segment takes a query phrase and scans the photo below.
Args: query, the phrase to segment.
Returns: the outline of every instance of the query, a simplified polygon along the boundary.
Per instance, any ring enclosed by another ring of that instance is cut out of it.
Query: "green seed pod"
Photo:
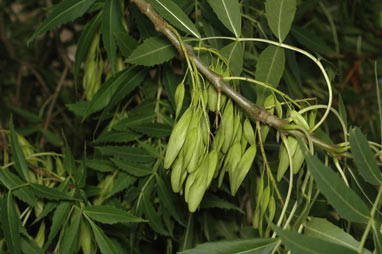
[[[261,217],[264,215],[266,210],[267,210],[270,198],[270,189],[269,184],[264,190],[261,201],[260,205],[261,209],[261,214],[260,212]]]
[[[275,100],[273,95],[271,94],[266,98],[264,102],[264,107],[266,108],[275,105]],[[261,134],[262,141],[265,142],[265,141],[270,129],[269,126],[265,125],[262,125],[260,130]],[[274,108],[273,108],[266,110],[272,114],[274,113]]]
[[[181,156],[179,156],[175,161],[173,164],[171,174],[171,184],[173,191],[173,192],[178,193],[182,187],[182,185],[180,184],[183,172],[184,171],[186,171],[183,168],[183,157]]]
[[[240,142],[241,144],[241,148],[242,154],[245,152],[248,144],[248,142],[244,135],[243,134]]]
[[[201,158],[204,153],[206,149],[201,137],[202,135],[202,133],[200,129],[198,129],[198,136],[195,148],[193,152],[190,160],[187,166],[187,171],[190,173],[194,172],[199,166],[202,160],[201,159]]]
[[[40,225],[37,235],[36,234],[35,240],[38,246],[42,248],[44,244],[45,240],[45,222],[43,221]]]
[[[185,87],[183,82],[177,86],[175,93],[175,97],[176,113],[176,118],[177,118],[181,110],[183,103],[185,92]]]
[[[275,215],[276,209],[276,205],[275,200],[273,196],[271,196],[269,201],[268,208],[269,215],[268,217],[269,221],[272,221]]]
[[[234,133],[233,140],[231,142],[233,143],[242,141],[241,140],[241,138],[243,129],[241,121],[241,116],[238,114],[236,114],[234,118]]]
[[[251,167],[257,151],[257,147],[255,146],[250,146],[247,150],[243,155],[238,163],[234,172],[233,183],[231,190],[232,195],[235,195],[238,189],[248,173]]]
[[[233,105],[231,101],[229,101],[224,110],[221,126],[223,128],[224,140],[222,148],[222,152],[226,153],[231,144],[232,139],[234,132],[234,124],[233,122],[234,118],[233,109]]]
[[[195,171],[193,173],[189,174],[186,180],[184,191],[185,193],[185,201],[188,202],[189,200],[189,195],[191,186],[193,185],[197,178],[197,173],[199,172]]]
[[[208,175],[206,185],[206,189],[210,185],[213,178],[214,177],[217,166],[218,158],[218,153],[216,150],[212,150],[208,155],[208,161],[209,165],[208,166]]]
[[[260,216],[260,211],[259,207],[257,207],[254,212],[254,214],[252,218],[252,226],[254,229],[258,229],[259,228]]]
[[[195,212],[197,208],[198,208],[203,197],[205,193],[207,184],[208,166],[209,165],[208,160],[208,158],[206,158],[199,169],[197,170],[197,174],[198,174],[194,182],[191,186],[189,190],[188,201],[187,200],[189,211],[191,212]]]
[[[187,131],[191,121],[193,113],[192,109],[188,108],[177,123],[172,131],[167,147],[165,157],[164,164],[164,166],[167,170],[171,166],[178,154],[184,143]]]
[[[212,146],[213,149],[219,151],[221,150],[224,140],[224,135],[222,129],[223,128],[219,128],[216,133]]]
[[[293,173],[296,174],[298,173],[304,161],[304,156],[302,151],[300,147],[298,146],[297,145],[296,149],[295,153],[294,153],[292,161],[293,169]]]
[[[184,145],[182,149],[182,151],[184,159],[184,167],[187,168],[188,164],[190,161],[194,152],[195,152],[195,148],[198,142],[199,137],[198,130],[197,128],[191,128],[193,129],[189,129],[186,135],[186,137]]]
[[[244,122],[243,130],[244,134],[244,135],[246,139],[250,145],[256,145],[256,138],[254,130],[249,119],[247,117]]]
[[[201,137],[203,141],[205,146],[209,147],[209,138],[210,128],[208,120],[210,120],[203,117],[202,116],[200,123],[200,127],[202,131],[202,137]]]
[[[284,143],[282,143],[280,147],[279,156],[279,163],[277,173],[277,181],[281,181],[282,178],[289,167],[290,163],[288,154]],[[288,136],[287,141],[292,158],[295,152],[298,145],[297,141],[294,137],[290,136]]]
[[[312,110],[309,115],[309,126],[311,130],[313,127],[314,127],[317,114],[317,110]]]
[[[209,83],[208,90],[208,107],[210,111],[216,112],[217,108],[218,98],[218,94],[215,88],[210,84]]]
[[[81,229],[79,242],[82,250],[83,254],[92,254],[92,242],[90,229],[88,224],[84,221],[82,221],[81,224]]]

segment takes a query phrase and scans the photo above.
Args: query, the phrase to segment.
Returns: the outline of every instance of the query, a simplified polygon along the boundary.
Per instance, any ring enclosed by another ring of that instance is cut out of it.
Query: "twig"
[[[197,68],[210,82],[216,89],[221,91],[228,96],[245,111],[254,122],[259,121],[277,129],[286,135],[290,135],[301,138],[305,140],[305,134],[300,131],[287,129],[285,127],[290,124],[287,120],[281,119],[265,110],[265,108],[250,101],[241,94],[235,90],[224,81],[222,76],[216,73],[203,63],[201,59],[196,56],[191,46],[183,42],[187,54],[194,62]],[[183,51],[180,43],[175,33],[170,29],[170,25],[154,10],[151,3],[149,3],[145,0],[131,0],[131,2],[135,3],[141,11],[141,12],[147,16],[154,25],[155,29],[165,35],[177,50],[182,57],[183,55]],[[314,137],[311,138],[313,143],[335,156],[352,157],[349,153],[340,151],[341,147],[337,145],[332,145]]]
[[[46,118],[44,123],[43,130],[47,130],[51,120],[54,107],[56,103],[58,95],[63,85],[68,71],[68,67],[66,66],[62,74],[58,83],[54,94],[51,102],[48,109]],[[43,135],[40,140],[40,148],[43,148],[45,143],[45,139]]]

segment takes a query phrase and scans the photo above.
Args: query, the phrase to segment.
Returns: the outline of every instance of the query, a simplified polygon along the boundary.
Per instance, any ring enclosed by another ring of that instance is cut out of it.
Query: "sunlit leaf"
[[[164,18],[170,23],[177,28],[181,30],[198,38],[200,38],[200,35],[196,27],[184,12],[176,3],[171,0],[149,0],[153,5],[154,9]]]
[[[244,253],[257,254],[261,254],[270,253],[277,243],[277,239],[271,239],[273,238],[265,239],[258,238],[254,239],[250,239],[229,241],[211,242],[200,244],[198,244],[195,248],[178,253],[182,254],[240,254]]]
[[[336,244],[328,241],[303,235],[296,232],[289,231],[281,229],[273,225],[272,228],[276,231],[278,235],[281,239],[283,244],[289,249],[290,249],[293,254],[325,254],[329,253],[344,254],[353,254],[359,253],[342,245]]]
[[[40,26],[33,34],[29,39],[27,43],[29,44],[35,37],[60,25],[66,23],[75,19],[83,15],[96,0],[64,0],[57,5],[52,12],[47,17]]]
[[[305,147],[301,144],[300,145],[301,149],[303,150],[305,159],[307,163],[309,171],[310,171],[319,189],[327,199],[328,201],[342,217],[351,221],[355,222],[366,223],[369,219],[369,210],[361,198],[351,189],[345,185],[345,184],[335,172],[326,166],[316,157],[312,155],[307,152]]]
[[[240,42],[236,41],[238,42],[233,42],[229,44],[223,48],[219,50],[224,57],[228,60],[230,68],[234,76],[239,76],[242,71],[243,67],[243,48]]]
[[[24,154],[19,143],[16,132],[15,131],[13,123],[13,119],[11,117],[10,124],[10,136],[11,148],[15,165],[16,170],[20,177],[22,177],[24,181],[29,181],[28,171],[29,171],[27,162]]]
[[[296,0],[267,0],[265,3],[265,7],[268,24],[272,31],[274,35],[278,38],[280,42],[283,42],[290,30],[294,17],[296,10]]]
[[[166,62],[174,57],[177,53],[176,49],[173,46],[169,41],[164,39],[160,37],[152,37],[147,39],[140,45],[135,49],[127,60],[127,62],[134,64],[148,66],[152,66]]]
[[[241,15],[239,1],[237,0],[208,0],[208,4],[209,3],[221,22],[225,25],[225,27],[231,31],[235,36],[235,37],[239,38],[241,34]]]
[[[355,250],[353,251],[358,251],[358,246],[359,248],[360,243],[342,229],[323,218],[317,218],[313,217],[304,224],[304,231],[305,235],[317,238],[331,242],[336,243],[334,244],[342,245],[349,248]],[[371,254],[371,252],[367,250],[364,250],[363,253]]]
[[[275,88],[277,87],[280,81],[284,71],[285,65],[285,54],[283,49],[279,47],[272,46],[268,46],[267,48],[262,51],[259,57],[256,67],[256,71],[255,76],[257,80],[265,83]],[[262,105],[266,97],[270,94],[270,90],[264,87],[258,85],[256,86],[257,100],[257,104]]]
[[[82,211],[93,220],[107,224],[124,223],[132,223],[145,222],[145,220],[116,207],[103,205],[94,205],[92,206],[88,206]]]
[[[352,153],[354,157],[355,164],[356,164],[359,172],[364,179],[368,182],[374,185],[378,185],[378,186],[382,184],[382,177],[381,172],[378,166],[375,158],[369,146],[366,138],[359,128],[355,128],[350,131],[350,137],[349,139]]]
[[[13,254],[17,254],[21,253],[20,244],[21,239],[20,238],[20,232],[19,227],[21,224],[18,213],[16,210],[14,201],[12,196],[12,192],[9,190],[7,197],[3,199],[2,205],[1,218],[1,222],[2,232],[6,241],[9,252]]]

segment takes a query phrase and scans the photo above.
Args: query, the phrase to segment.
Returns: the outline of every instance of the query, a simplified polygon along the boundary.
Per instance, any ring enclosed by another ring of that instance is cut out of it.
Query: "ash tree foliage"
[[[210,253],[305,253],[380,253],[382,248],[380,200],[382,179],[380,167],[382,144],[369,141],[361,129],[348,122],[347,111],[338,87],[346,78],[344,57],[353,49],[341,46],[344,41],[352,41],[357,28],[345,23],[348,5],[326,1],[267,0],[263,1],[239,0],[63,0],[48,8],[46,16],[29,38],[28,45],[32,46],[46,33],[62,26],[80,22],[83,27],[78,39],[73,71],[74,87],[81,95],[76,102],[66,104],[66,110],[71,112],[74,120],[92,131],[91,140],[80,140],[84,151],[74,153],[62,130],[63,143],[60,152],[45,151],[18,133],[14,117],[10,119],[8,148],[3,151],[0,174],[1,194],[1,223],[0,246],[3,253]],[[359,54],[370,54],[371,78],[378,95],[378,38],[376,42],[358,45]],[[366,17],[370,26],[380,29],[381,5],[370,0],[377,11]],[[366,34],[357,34],[358,41]],[[381,138],[378,130],[373,137]]]

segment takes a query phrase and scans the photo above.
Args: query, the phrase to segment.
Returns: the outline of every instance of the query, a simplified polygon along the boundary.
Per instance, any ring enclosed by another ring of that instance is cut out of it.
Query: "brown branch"
[[[288,130],[283,127],[290,124],[288,120],[277,118],[277,116],[270,113],[263,107],[252,102],[236,91],[224,81],[222,76],[216,73],[203,63],[201,59],[196,56],[191,46],[183,42],[187,54],[194,62],[199,71],[205,76],[216,89],[221,91],[228,96],[246,112],[253,121],[259,121],[272,127],[273,127],[286,134],[305,139],[305,134],[297,130]],[[131,0],[131,2],[135,3],[141,11],[141,12],[147,16],[154,25],[155,29],[165,35],[178,51],[182,56],[183,54],[182,46],[175,33],[170,29],[170,25],[154,10],[151,3],[149,3],[145,0]],[[314,144],[322,148],[335,156],[339,156],[352,157],[347,152],[339,152],[340,147],[336,145],[331,145],[313,136],[311,138]]]

